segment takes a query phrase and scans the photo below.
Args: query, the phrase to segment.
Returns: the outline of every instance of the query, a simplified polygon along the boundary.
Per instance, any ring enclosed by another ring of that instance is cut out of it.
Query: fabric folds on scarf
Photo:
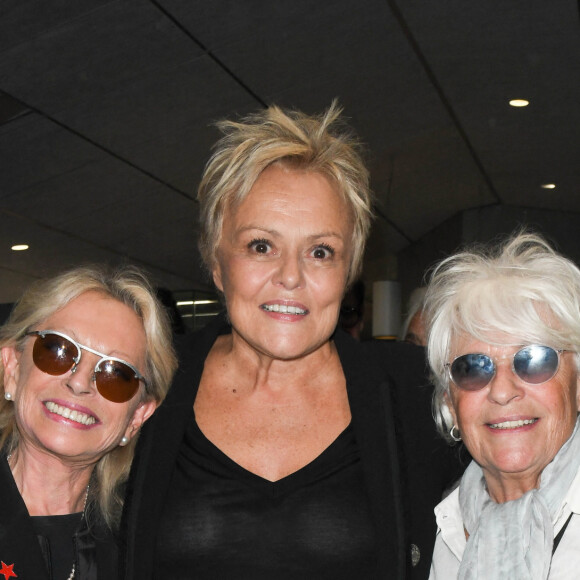
[[[499,504],[494,502],[489,496],[482,468],[473,460],[460,481],[459,500],[464,525],[470,534],[458,573],[458,580],[494,580],[511,578],[521,580],[546,580],[550,569],[553,540],[553,521],[562,502],[576,475],[580,461],[580,449],[579,418],[572,435],[541,474],[540,487],[528,492],[518,499]]]

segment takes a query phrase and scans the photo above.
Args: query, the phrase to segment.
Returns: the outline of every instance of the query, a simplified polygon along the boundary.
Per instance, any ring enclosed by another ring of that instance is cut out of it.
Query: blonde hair
[[[520,230],[504,243],[478,247],[458,253],[442,261],[432,272],[425,299],[425,313],[429,330],[428,357],[435,385],[434,412],[438,428],[445,438],[450,439],[448,431],[454,424],[445,400],[445,394],[449,392],[449,378],[446,366],[450,361],[452,342],[458,337],[467,335],[491,344],[543,344],[557,348],[580,352],[580,269],[570,260],[557,253],[541,236]]]
[[[214,265],[216,252],[221,236],[225,209],[242,201],[248,194],[261,173],[270,165],[278,163],[293,169],[320,173],[327,178],[346,202],[353,217],[352,256],[347,283],[351,283],[360,275],[365,244],[369,234],[372,215],[372,201],[369,185],[369,176],[360,152],[361,146],[340,118],[341,108],[334,101],[329,109],[320,116],[309,116],[297,111],[286,110],[273,106],[248,116],[237,122],[225,120],[216,124],[224,135],[215,145],[213,154],[206,166],[198,191],[201,231],[199,249],[206,268],[211,272]]]
[[[153,400],[160,404],[167,392],[177,365],[177,361],[172,344],[172,335],[168,317],[163,306],[159,303],[147,278],[139,269],[129,266],[115,269],[94,265],[75,268],[50,279],[42,280],[31,286],[16,304],[8,320],[0,329],[0,347],[11,346],[22,351],[28,330],[40,324],[54,313],[85,292],[96,291],[117,300],[131,308],[142,321],[146,337],[146,368],[144,373],[147,380],[147,386],[142,396],[143,400]],[[123,499],[120,489],[127,478],[134,453],[137,437],[133,437],[126,447],[119,446],[99,460],[92,475],[89,502],[92,512],[97,507],[106,523],[112,527],[116,526],[122,509]],[[15,421],[13,404],[4,399],[4,366],[0,359],[0,446],[9,454],[16,450],[20,437]]]

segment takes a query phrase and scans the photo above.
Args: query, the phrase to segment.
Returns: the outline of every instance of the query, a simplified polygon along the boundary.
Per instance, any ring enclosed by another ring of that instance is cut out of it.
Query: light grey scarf
[[[481,467],[473,460],[468,467],[460,483],[459,500],[463,521],[470,534],[458,573],[458,580],[545,580],[548,576],[552,557],[553,535],[553,521],[562,502],[576,475],[580,461],[580,431],[578,418],[573,434],[562,447],[553,460],[542,472],[539,489],[531,490],[518,499],[499,504],[494,502],[489,496]]]

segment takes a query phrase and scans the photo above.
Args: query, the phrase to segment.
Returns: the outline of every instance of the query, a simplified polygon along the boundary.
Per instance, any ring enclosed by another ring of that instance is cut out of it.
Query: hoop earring
[[[119,446],[125,446],[128,444],[129,440],[129,438],[125,436],[123,436],[120,441],[119,444]]]
[[[459,429],[454,425],[453,425],[449,432],[450,437],[456,442],[458,442],[462,440]],[[453,432],[456,431],[456,434]]]
[[[12,394],[9,392],[5,392],[4,395],[5,400],[10,401],[12,400]]]

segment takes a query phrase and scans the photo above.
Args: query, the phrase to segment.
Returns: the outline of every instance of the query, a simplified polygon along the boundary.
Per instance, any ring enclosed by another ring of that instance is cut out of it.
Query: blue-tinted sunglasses
[[[513,355],[512,370],[521,380],[528,384],[538,385],[546,382],[553,378],[558,370],[560,362],[560,354],[565,350],[558,350],[548,346],[536,345],[530,345],[522,348]],[[445,365],[448,370],[450,379],[458,388],[468,391],[477,391],[487,386],[496,374],[496,364],[490,356],[479,353],[461,355]]]

